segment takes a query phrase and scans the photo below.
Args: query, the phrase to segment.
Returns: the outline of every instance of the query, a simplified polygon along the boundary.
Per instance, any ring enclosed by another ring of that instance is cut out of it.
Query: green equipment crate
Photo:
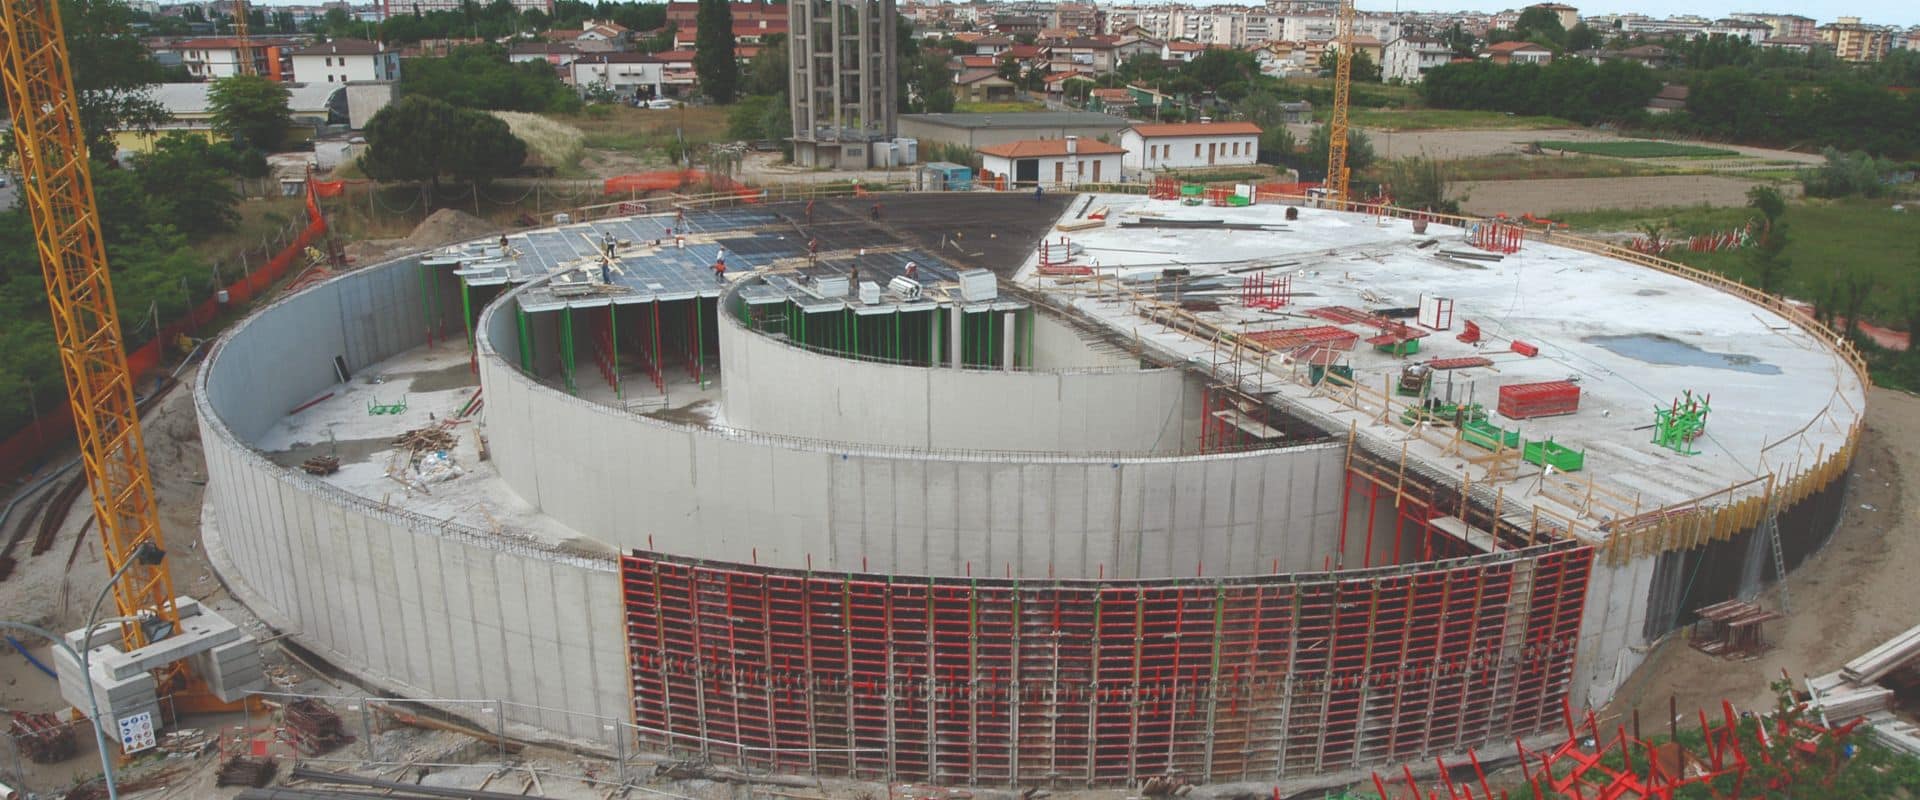
[[[1469,443],[1488,450],[1494,450],[1503,445],[1508,448],[1518,448],[1521,443],[1519,431],[1508,431],[1484,421],[1470,421],[1461,426],[1462,438]]]
[[[1562,472],[1572,472],[1581,470],[1584,465],[1584,451],[1575,451],[1549,439],[1544,441],[1529,441],[1523,447],[1522,457],[1525,461],[1544,466],[1550,466]]]

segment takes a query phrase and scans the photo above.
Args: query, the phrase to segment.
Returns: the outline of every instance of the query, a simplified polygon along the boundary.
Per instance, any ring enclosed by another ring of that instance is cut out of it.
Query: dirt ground
[[[1628,138],[1605,132],[1586,129],[1552,129],[1548,130],[1447,130],[1396,132],[1368,130],[1377,155],[1382,158],[1397,158],[1407,156],[1425,156],[1435,158],[1457,158],[1515,153],[1528,143],[1535,141],[1620,141]],[[1702,143],[1715,148],[1735,151],[1752,158],[1818,165],[1823,160],[1818,153],[1806,153],[1714,143]],[[1300,141],[1307,141],[1296,131]]]
[[[1716,175],[1670,175],[1662,176],[1491,181],[1473,181],[1450,184],[1450,193],[1457,197],[1463,195],[1462,210],[1471,214],[1533,214],[1545,216],[1573,211],[1692,206],[1742,206],[1747,203],[1746,192],[1759,182],[1735,177]],[[1798,194],[1798,186],[1781,186],[1783,194]]]
[[[1756,659],[1736,662],[1710,657],[1687,646],[1683,634],[1666,641],[1618,695],[1607,711],[1629,720],[1637,707],[1646,722],[1662,722],[1671,696],[1683,717],[1727,699],[1740,709],[1768,709],[1773,699],[1767,685],[1785,670],[1795,680],[1825,674],[1920,621],[1920,580],[1915,580],[1912,566],[1920,561],[1920,528],[1914,524],[1920,515],[1920,397],[1876,387],[1868,396],[1867,431],[1851,474],[1844,517],[1832,541],[1786,581],[1790,609],[1786,619],[1766,626],[1765,634],[1775,647]],[[1761,597],[1761,604],[1777,609],[1779,600],[1777,587]]]

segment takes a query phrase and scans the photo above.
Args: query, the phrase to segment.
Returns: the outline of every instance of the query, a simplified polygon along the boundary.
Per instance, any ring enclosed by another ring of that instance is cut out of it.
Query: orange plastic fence
[[[608,195],[616,195],[656,191],[679,191],[698,184],[710,184],[717,191],[730,192],[744,199],[756,198],[759,192],[724,175],[714,175],[703,170],[685,169],[623,175],[606,179],[603,184],[603,192]]]
[[[74,422],[68,404],[60,403],[53,408],[42,410],[39,419],[0,443],[0,479],[9,479],[36,465],[47,451],[72,440]],[[326,232],[326,223],[318,208],[314,191],[309,190],[306,201],[310,224],[265,265],[225,287],[230,303],[242,303],[264,292],[301,259],[306,248]],[[212,322],[223,309],[215,294],[191,309],[186,318],[161,327],[152,339],[127,354],[128,368],[136,380],[160,366],[166,344],[185,332]]]

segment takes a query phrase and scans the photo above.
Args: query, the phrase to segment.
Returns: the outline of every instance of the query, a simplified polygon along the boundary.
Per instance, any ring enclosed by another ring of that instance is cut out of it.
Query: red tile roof
[[[1512,53],[1520,50],[1528,49],[1545,51],[1549,49],[1527,41],[1509,41],[1491,45],[1486,48],[1487,53]]]
[[[1006,158],[1026,158],[1067,155],[1065,139],[1046,139],[1042,140],[1023,140],[987,146],[977,149],[980,154]],[[1079,139],[1074,155],[1118,155],[1126,153],[1122,147],[1095,140]]]
[[[1177,52],[1197,52],[1207,50],[1207,45],[1202,43],[1183,41],[1175,41],[1173,42],[1168,42],[1166,46],[1170,51]]]
[[[1261,134],[1262,130],[1257,124],[1250,122],[1217,122],[1211,123],[1149,124],[1134,125],[1130,128],[1144,138],[1163,137],[1192,137],[1197,136]]]

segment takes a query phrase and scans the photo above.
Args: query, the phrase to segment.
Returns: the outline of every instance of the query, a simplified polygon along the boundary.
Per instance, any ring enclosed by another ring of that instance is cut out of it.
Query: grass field
[[[585,136],[582,131],[570,124],[536,114],[521,112],[495,111],[490,113],[506,122],[514,135],[526,143],[528,148],[528,163],[551,167],[561,176],[571,176],[577,169],[583,151]]]
[[[1535,143],[1545,149],[1618,158],[1722,157],[1740,155],[1736,151],[1655,140],[1633,140],[1600,142],[1544,141]]]
[[[1673,166],[1637,163],[1630,161],[1583,156],[1556,157],[1481,156],[1447,160],[1444,165],[1452,181],[1467,181],[1630,177],[1681,174],[1687,171]]]
[[[1803,299],[1817,298],[1826,282],[1839,275],[1862,274],[1872,278],[1877,288],[1866,307],[1866,316],[1876,321],[1905,323],[1894,314],[1902,291],[1920,288],[1920,257],[1912,245],[1920,240],[1920,213],[1890,211],[1891,201],[1854,200],[1794,202],[1783,217],[1789,240],[1783,256],[1791,262],[1784,292]],[[1660,222],[1682,235],[1726,230],[1745,223],[1755,212],[1744,208],[1682,208],[1564,214],[1555,218],[1581,231],[1631,231],[1648,222]],[[1675,259],[1751,282],[1755,279],[1746,251],[1698,254],[1678,249],[1668,254]]]
[[[728,108],[713,106],[688,107],[666,110],[638,109],[625,106],[601,106],[612,109],[612,113],[559,116],[555,119],[582,131],[584,148],[611,150],[639,154],[652,150],[662,150],[675,136],[677,130],[683,127],[689,145],[726,139]]]
[[[1351,124],[1363,127],[1399,131],[1458,129],[1483,130],[1531,130],[1580,127],[1575,123],[1559,118],[1543,116],[1517,116],[1500,112],[1436,109],[1398,110],[1378,109],[1354,109],[1350,114]]]

